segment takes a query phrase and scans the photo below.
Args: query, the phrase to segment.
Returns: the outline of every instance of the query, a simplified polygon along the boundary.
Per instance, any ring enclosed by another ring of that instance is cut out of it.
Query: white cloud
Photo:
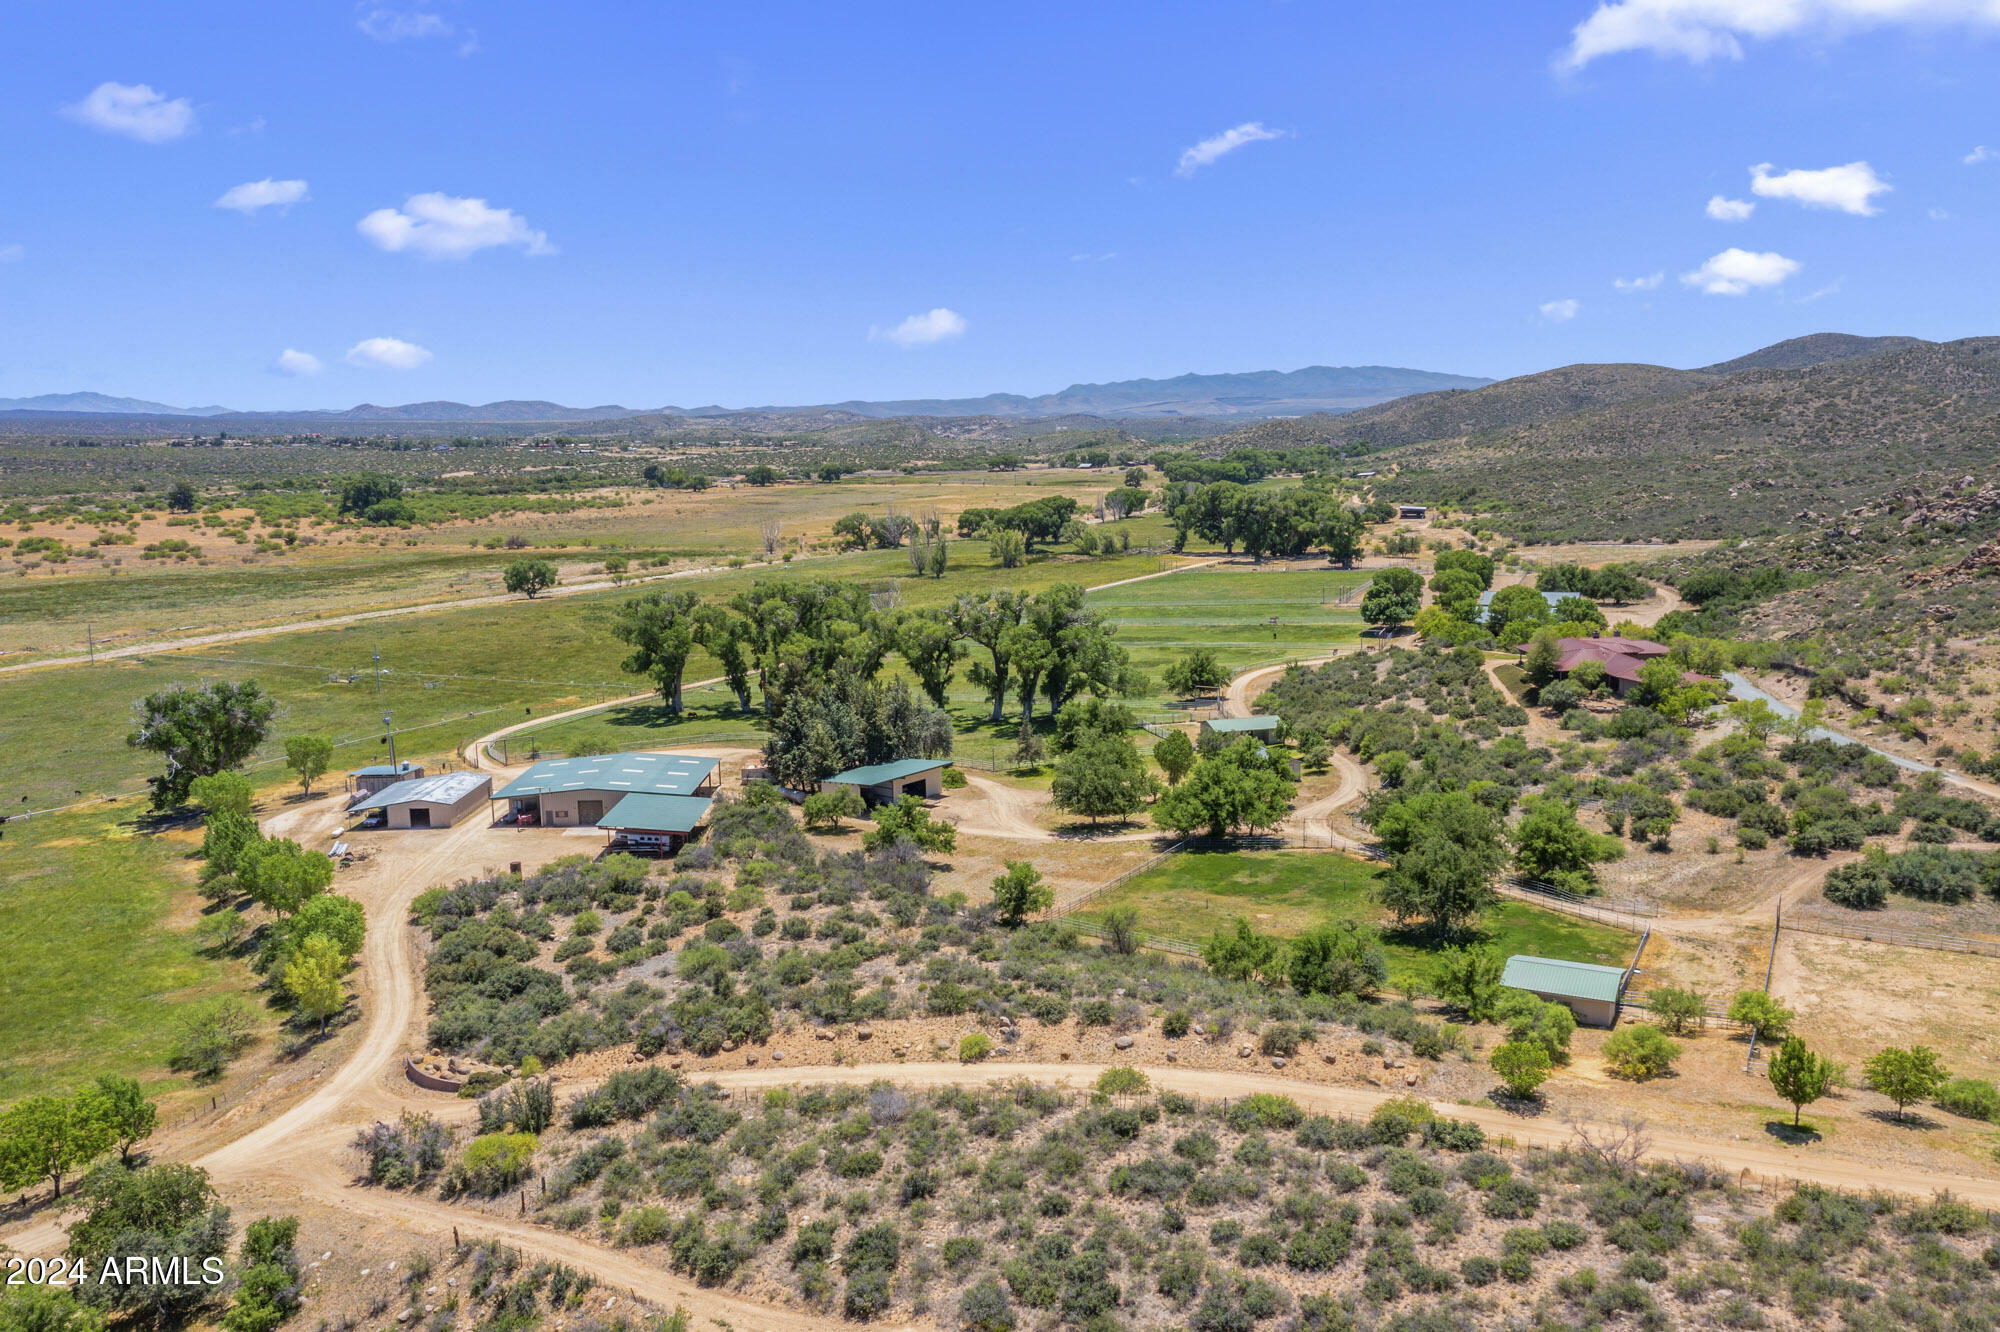
[[[284,374],[301,377],[312,376],[321,373],[324,367],[320,359],[310,353],[286,347],[276,360],[275,369]],[[362,349],[358,346],[355,351],[349,353],[350,360]],[[375,338],[373,342],[390,341]],[[398,344],[407,348],[411,344]],[[428,352],[423,356],[428,359]]]
[[[1834,281],[1815,290],[1802,298],[1798,298],[1798,303],[1808,303],[1836,295],[1841,291],[1844,279],[1835,279]]]
[[[359,367],[404,370],[416,369],[432,360],[434,354],[419,345],[391,337],[374,337],[362,341],[350,348],[345,357],[348,363]]]
[[[1180,156],[1174,174],[1183,178],[1191,177],[1201,168],[1211,164],[1228,154],[1252,143],[1286,137],[1283,132],[1269,129],[1260,122],[1244,123],[1201,141],[1185,150]]]
[[[1953,216],[1946,208],[1935,206],[1928,210],[1928,218],[1935,222],[1951,221]]]
[[[386,207],[370,213],[358,223],[358,231],[381,249],[391,252],[409,251],[427,258],[463,259],[487,247],[516,246],[530,256],[556,253],[545,233],[534,229],[511,210],[489,206],[484,199],[455,197],[434,192],[411,196],[401,210]]]
[[[1872,202],[1873,196],[1891,191],[1893,187],[1880,179],[1867,161],[1857,161],[1846,165],[1814,170],[1796,169],[1773,176],[1769,163],[1752,166],[1752,192],[1763,197],[1791,200],[1807,207],[1833,209],[1860,216],[1871,216],[1880,211]]]
[[[1682,283],[1714,295],[1743,295],[1751,289],[1778,285],[1799,271],[1801,266],[1798,262],[1774,252],[1752,252],[1732,247],[1713,256],[1698,269],[1682,276]]]
[[[948,308],[938,307],[925,313],[911,315],[891,329],[870,328],[870,340],[886,340],[907,348],[934,344],[959,338],[967,331],[968,323],[962,316]]]
[[[1629,279],[1621,278],[1614,279],[1613,286],[1620,292],[1625,293],[1656,290],[1662,285],[1665,277],[1664,272],[1656,272],[1649,275]]]
[[[18,243],[11,243],[0,246],[0,263],[17,263],[22,261],[25,255],[25,247]]]
[[[458,39],[457,54],[468,57],[479,49],[476,30],[468,28],[460,29],[438,14],[421,8],[401,10],[378,6],[367,10],[356,23],[360,30],[378,42],[387,43],[432,39]]]
[[[1738,222],[1746,220],[1752,215],[1756,207],[1755,202],[1731,199],[1719,194],[1711,197],[1705,208],[1705,213],[1709,219],[1726,222]]]
[[[1582,303],[1572,297],[1543,303],[1537,308],[1544,319],[1553,323],[1567,322],[1575,317],[1580,311]]]
[[[1637,50],[1702,63],[1715,59],[1743,59],[1743,41],[1802,35],[1834,35],[1884,26],[2000,28],[2000,5],[1991,0],[1601,0],[1592,14],[1574,28],[1571,44],[1557,63],[1561,68],[1578,69],[1601,57]]]
[[[1110,261],[1117,257],[1117,252],[1107,252],[1097,253],[1081,252],[1072,254],[1069,258],[1072,263],[1093,263]]]
[[[234,210],[250,215],[263,208],[274,206],[283,209],[308,198],[307,182],[303,180],[276,180],[268,178],[232,187],[215,201],[214,207]]]
[[[101,83],[80,102],[63,107],[63,113],[71,119],[96,130],[151,144],[167,143],[193,133],[196,127],[196,115],[192,104],[185,98],[169,100],[146,84],[126,85],[115,82]]]
[[[1961,159],[1964,165],[1979,165],[1993,161],[2000,160],[2000,152],[1981,144]]]

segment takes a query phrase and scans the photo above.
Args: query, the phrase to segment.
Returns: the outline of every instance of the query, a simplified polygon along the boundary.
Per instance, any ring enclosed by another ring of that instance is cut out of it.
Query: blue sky
[[[1818,329],[1950,338],[2000,330],[2000,8],[1990,0],[1567,0],[1389,6],[1259,2],[1074,6],[531,4],[473,0],[169,5],[70,1],[15,7],[0,107],[0,397],[82,389],[257,409],[540,396],[578,405],[739,405],[1057,389],[1073,381],[1378,362],[1500,377],[1584,359],[1700,364]]]

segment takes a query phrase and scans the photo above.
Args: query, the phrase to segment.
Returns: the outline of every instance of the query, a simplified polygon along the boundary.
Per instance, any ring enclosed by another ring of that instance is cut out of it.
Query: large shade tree
[[[135,726],[126,739],[129,746],[163,755],[167,762],[166,772],[148,779],[154,809],[176,808],[186,802],[193,781],[243,765],[263,743],[277,714],[277,704],[253,679],[240,682],[219,681],[196,685],[173,685],[146,696],[136,706]]]

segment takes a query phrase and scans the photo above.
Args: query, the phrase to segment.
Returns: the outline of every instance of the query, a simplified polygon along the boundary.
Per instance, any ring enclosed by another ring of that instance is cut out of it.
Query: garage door
[[[577,803],[578,820],[580,824],[594,826],[600,821],[605,811],[605,806],[603,800],[587,800],[579,799]]]

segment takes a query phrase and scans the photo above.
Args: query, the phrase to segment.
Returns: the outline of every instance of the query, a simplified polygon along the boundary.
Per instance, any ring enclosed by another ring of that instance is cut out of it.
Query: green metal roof
[[[611,810],[597,822],[599,827],[625,831],[688,833],[705,818],[713,802],[711,798],[649,794],[631,794],[621,798]]]
[[[583,790],[689,796],[718,766],[716,759],[668,753],[638,752],[540,761],[494,793],[496,800]]]
[[[951,766],[952,760],[913,758],[865,766],[844,772],[825,779],[832,782],[862,786],[880,785],[938,768]]]
[[[1275,730],[1281,721],[1280,717],[1265,715],[1242,718],[1221,718],[1210,720],[1204,723],[1210,731],[1225,733],[1261,733]]]
[[[1521,955],[1508,957],[1503,971],[1502,985],[1545,995],[1616,1003],[1620,998],[1625,970],[1619,967]]]

